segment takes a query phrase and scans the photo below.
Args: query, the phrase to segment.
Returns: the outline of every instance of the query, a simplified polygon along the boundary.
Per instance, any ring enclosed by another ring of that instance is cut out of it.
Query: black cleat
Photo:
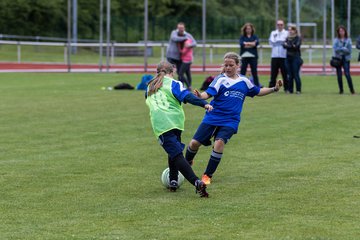
[[[196,189],[196,193],[199,193],[200,197],[205,197],[205,198],[209,197],[209,195],[206,190],[206,184],[200,180],[197,180],[195,184]]]
[[[169,190],[172,192],[176,192],[176,191],[178,187],[178,182],[176,180],[172,180],[169,185]]]

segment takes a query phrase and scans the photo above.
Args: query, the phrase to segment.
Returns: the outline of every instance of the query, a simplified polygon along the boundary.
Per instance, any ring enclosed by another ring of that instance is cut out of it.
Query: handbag
[[[343,63],[342,62],[342,58],[334,56],[333,56],[331,60],[330,61],[330,65],[335,68],[341,67]]]
[[[302,66],[304,62],[302,58],[300,56],[300,61],[299,62],[300,66]]]

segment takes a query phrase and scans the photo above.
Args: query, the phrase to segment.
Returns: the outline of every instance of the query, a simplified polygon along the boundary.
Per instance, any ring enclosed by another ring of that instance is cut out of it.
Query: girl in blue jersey
[[[169,63],[164,61],[159,63],[157,69],[157,74],[148,84],[146,95],[146,103],[150,110],[150,117],[153,130],[161,145],[168,155],[168,163],[170,171],[169,176],[170,184],[169,189],[175,192],[178,186],[177,182],[178,178],[178,171],[180,171],[189,182],[195,186],[201,197],[208,197],[208,193],[206,191],[206,185],[196,176],[188,162],[185,159],[183,155],[183,150],[185,145],[181,142],[181,134],[184,129],[185,116],[181,104],[183,102],[187,102],[202,107],[210,111],[212,110],[212,106],[206,102],[206,101],[195,96],[185,88],[182,83],[173,79],[173,66]]]
[[[240,66],[240,58],[238,54],[231,52],[224,54],[223,72],[217,76],[205,92],[201,92],[194,90],[195,95],[203,99],[214,98],[210,103],[213,107],[213,111],[206,113],[192,140],[189,143],[186,153],[186,159],[191,165],[200,146],[203,145],[207,146],[211,145],[211,138],[214,137],[214,143],[212,152],[206,169],[202,177],[202,181],[207,185],[211,183],[211,178],[216,170],[221,160],[225,145],[232,136],[237,133],[239,123],[241,118],[240,116],[246,95],[251,97],[258,96],[264,96],[279,90],[283,83],[281,79],[277,81],[275,87],[269,88],[260,88],[252,83],[249,79],[237,73]]]

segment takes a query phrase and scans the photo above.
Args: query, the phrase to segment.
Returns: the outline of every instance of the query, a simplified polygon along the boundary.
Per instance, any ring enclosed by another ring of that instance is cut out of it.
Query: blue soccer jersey
[[[177,99],[181,102],[184,102],[184,98],[190,93],[183,85],[183,83],[174,79],[172,79],[171,87],[171,91],[172,93],[175,97]]]
[[[250,80],[243,76],[238,75],[238,78],[234,80],[226,76],[226,74],[219,74],[214,80],[211,84],[206,91],[209,95],[213,96],[213,100],[209,103],[215,108],[210,112],[206,112],[204,117],[203,122],[211,125],[220,126],[227,126],[233,128],[237,132],[240,121],[240,116],[245,98],[247,96],[254,97],[260,92],[260,88],[254,85]]]

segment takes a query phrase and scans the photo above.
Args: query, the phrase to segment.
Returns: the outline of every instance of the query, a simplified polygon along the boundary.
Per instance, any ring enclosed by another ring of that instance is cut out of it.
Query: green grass
[[[223,158],[213,182],[209,187],[210,199],[202,199],[197,196],[189,183],[185,183],[177,193],[171,193],[164,189],[160,182],[160,176],[167,163],[166,156],[152,133],[142,91],[102,91],[100,87],[125,82],[136,85],[141,75],[105,74],[11,74],[0,74],[0,197],[0,239],[287,239],[358,239],[360,235],[359,217],[360,213],[360,140],[352,137],[360,134],[359,122],[360,96],[339,95],[335,77],[303,76],[303,95],[286,95],[282,93],[246,100],[239,131],[226,146]],[[203,109],[185,104],[187,120],[182,142],[188,143],[202,119]],[[194,167],[196,173],[201,174],[206,165],[211,149],[203,147],[198,153]],[[205,75],[195,75],[195,86],[199,86]],[[356,90],[360,85],[360,77],[353,77]]]

